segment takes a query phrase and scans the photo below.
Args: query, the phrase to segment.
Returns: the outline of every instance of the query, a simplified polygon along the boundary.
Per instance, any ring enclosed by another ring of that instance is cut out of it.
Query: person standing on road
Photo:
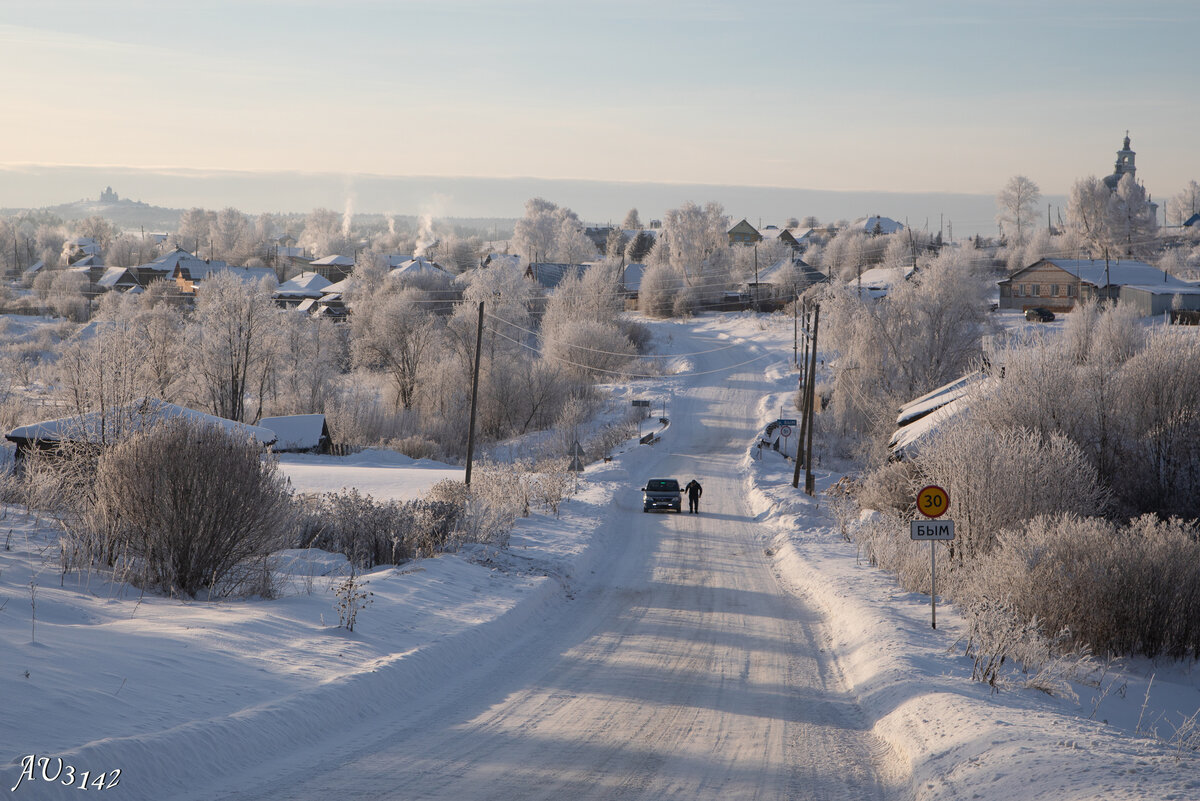
[[[702,488],[698,481],[694,478],[685,486],[685,490],[688,496],[689,508],[689,512],[694,514],[698,512],[699,500],[702,494]]]

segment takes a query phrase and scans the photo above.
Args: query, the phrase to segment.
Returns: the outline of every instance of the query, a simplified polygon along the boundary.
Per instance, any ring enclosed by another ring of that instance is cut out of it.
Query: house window
[[[1025,284],[1021,284],[1021,295],[1028,297],[1030,293],[1029,285]]]
[[[1059,285],[1051,285],[1051,297],[1059,297]]]
[[[1066,294],[1069,299],[1075,297],[1075,285],[1067,285],[1066,290]]]
[[[1032,284],[1032,297],[1040,297],[1040,284]]]

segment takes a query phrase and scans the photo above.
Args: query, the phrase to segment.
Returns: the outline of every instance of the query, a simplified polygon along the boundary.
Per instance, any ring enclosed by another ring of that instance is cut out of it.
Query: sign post
[[[578,493],[578,474],[584,470],[584,465],[582,460],[584,452],[578,440],[575,440],[570,450],[571,461],[567,469],[575,474],[574,482],[575,490]]]
[[[910,524],[910,538],[915,541],[927,540],[930,544],[931,564],[931,627],[936,629],[936,557],[935,542],[939,540],[954,540],[954,524],[952,520],[937,520],[948,511],[949,497],[947,492],[939,486],[931,485],[923,488],[917,493],[917,510],[928,519],[923,521],[913,520]]]
[[[780,435],[784,440],[784,447],[783,452],[785,456],[787,455],[788,443],[787,441],[797,423],[797,419],[785,418],[780,417],[777,420]],[[797,460],[799,457],[799,450],[802,445],[798,444],[797,453]]]

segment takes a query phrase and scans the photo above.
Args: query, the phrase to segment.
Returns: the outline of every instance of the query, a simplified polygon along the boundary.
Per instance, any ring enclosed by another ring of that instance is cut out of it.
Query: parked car
[[[677,513],[681,513],[681,490],[678,481],[673,478],[657,478],[648,480],[646,486],[642,488],[643,494],[643,511],[648,512],[652,509],[672,509]]]
[[[1046,308],[1036,307],[1025,310],[1025,317],[1027,321],[1042,322],[1052,322],[1055,318],[1055,314]]]

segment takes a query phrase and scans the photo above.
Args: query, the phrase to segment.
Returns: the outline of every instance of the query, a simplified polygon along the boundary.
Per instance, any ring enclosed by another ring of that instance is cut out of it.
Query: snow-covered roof
[[[300,451],[316,449],[322,444],[322,437],[325,432],[325,417],[322,413],[261,418],[259,425],[273,431],[277,437],[274,447],[275,451]]]
[[[97,412],[46,421],[15,428],[5,436],[10,441],[33,441],[45,443],[78,442],[99,443],[119,432],[131,433],[147,429],[157,424],[174,419],[186,419],[199,424],[219,426],[227,431],[254,438],[263,446],[274,443],[277,435],[271,429],[237,422],[166,402],[159,399],[143,398],[121,407],[109,410],[103,415]]]
[[[903,283],[913,272],[913,267],[877,267],[862,271],[861,277],[861,285],[863,289],[869,291],[873,298],[886,293],[890,289]],[[859,284],[859,276],[848,278],[847,283],[853,288],[857,288]]]
[[[867,233],[874,233],[876,229],[877,222],[881,234],[890,234],[895,233],[904,229],[904,225],[890,218],[879,216],[871,216],[855,220],[849,227],[852,229],[861,230]]]
[[[970,408],[971,397],[978,392],[986,392],[995,386],[996,377],[973,373],[930,392],[901,407],[901,412],[897,419],[899,427],[893,434],[889,442],[889,449],[896,458],[911,458],[934,434],[940,426]],[[911,422],[900,422],[906,419]]]
[[[92,253],[72,263],[67,269],[70,271],[87,271],[94,267],[103,266],[103,262],[101,258],[98,254]]]
[[[520,255],[500,253],[490,253],[484,259],[485,265],[489,268],[505,266],[515,268],[520,265]]]
[[[117,286],[120,281],[125,278],[132,282],[134,280],[127,268],[119,267],[108,267],[100,278],[96,282],[98,286],[109,288],[113,288]]]
[[[192,261],[203,263],[204,259],[199,259],[194,255],[177,247],[167,253],[141,266],[137,269],[150,270],[171,273],[182,263],[188,263]]]
[[[585,265],[578,264],[541,262],[534,262],[527,267],[526,274],[546,289],[555,289],[570,272],[581,273]]]
[[[328,279],[316,272],[304,272],[279,285],[274,294],[278,297],[319,297],[327,292],[332,283]]]
[[[646,269],[646,265],[638,262],[633,262],[626,265],[622,274],[622,285],[625,291],[633,293],[638,292]]]
[[[785,256],[766,268],[759,271],[757,279],[759,284],[776,284],[786,281],[790,283],[794,278],[798,285],[806,286],[826,280],[826,276],[800,259],[789,256]],[[753,276],[749,276],[746,283],[753,283]]]
[[[233,275],[246,284],[256,284],[265,279],[276,280],[275,271],[269,267],[248,267],[229,265],[223,262],[212,262],[204,272],[197,274],[189,270],[188,279],[194,281],[201,281],[217,273],[223,273]]]
[[[313,266],[326,266],[349,267],[354,266],[354,260],[350,258],[338,255],[330,255],[313,261],[309,264]]]
[[[974,383],[984,378],[984,373],[976,371],[937,388],[901,406],[896,422],[898,426],[902,427],[915,421],[935,410],[966,394]]]
[[[1137,260],[1110,260],[1106,263],[1104,259],[1070,259],[1046,258],[1015,272],[1007,281],[1015,279],[1023,273],[1043,263],[1052,264],[1084,282],[1100,288],[1111,286],[1134,286],[1152,288],[1158,292],[1194,287],[1195,285],[1181,280],[1155,267]]]
[[[420,255],[403,263],[390,271],[389,276],[393,278],[423,276],[434,276],[443,277],[448,279],[454,277],[451,273],[434,262],[428,260]]]
[[[37,272],[45,268],[45,264],[44,260],[39,260],[33,264],[24,271],[27,274],[32,274]]]

